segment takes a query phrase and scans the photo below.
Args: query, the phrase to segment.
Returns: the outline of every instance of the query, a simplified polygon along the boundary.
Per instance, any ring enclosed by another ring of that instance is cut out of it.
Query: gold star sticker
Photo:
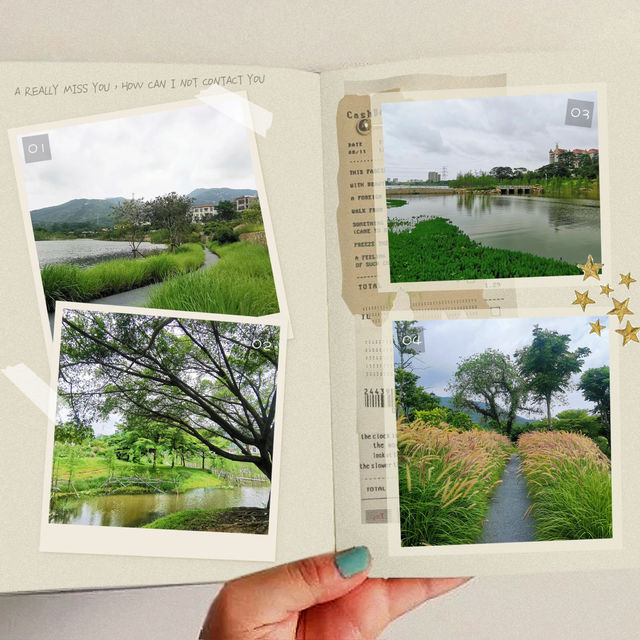
[[[640,327],[633,327],[628,320],[625,328],[616,330],[616,332],[623,336],[623,347],[630,341],[640,342],[637,334],[640,329]]]
[[[628,298],[621,302],[613,298],[614,308],[608,312],[608,315],[617,315],[620,322],[622,322],[623,317],[627,314],[635,314],[628,309],[629,298]]]
[[[599,319],[600,318],[598,318],[595,323],[589,322],[591,329],[589,333],[594,333],[598,335],[599,336],[601,336],[601,333],[602,329],[606,328],[606,325],[604,325],[600,324]]]
[[[604,265],[599,263],[594,263],[593,259],[591,255],[589,255],[587,261],[584,265],[577,265],[584,273],[583,281],[590,277],[593,277],[599,280],[598,272]]]
[[[583,293],[581,293],[575,290],[576,298],[571,304],[579,304],[584,312],[585,311],[586,305],[595,303],[596,302],[589,298],[588,294],[588,290]]]
[[[626,285],[627,289],[629,289],[629,285],[633,282],[637,281],[631,277],[630,272],[629,273],[625,275],[620,273],[621,279],[619,283],[619,284],[623,284]]]
[[[600,285],[601,291],[601,295],[605,295],[608,297],[611,292],[614,291],[608,284],[604,285]]]

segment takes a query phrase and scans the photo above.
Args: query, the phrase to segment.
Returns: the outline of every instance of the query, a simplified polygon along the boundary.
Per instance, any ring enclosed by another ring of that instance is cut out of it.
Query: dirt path
[[[155,283],[97,299],[91,300],[90,303],[94,304],[117,305],[137,307],[144,307],[153,289],[162,285],[162,283]],[[204,269],[218,262],[220,257],[205,247],[205,258],[203,263],[198,269]],[[54,312],[48,313],[50,327],[53,335],[54,321]]]
[[[518,454],[512,454],[507,464],[501,482],[492,498],[483,532],[481,543],[513,542],[535,541],[535,526],[531,516],[524,517],[525,513],[530,506],[531,502],[527,494],[525,481],[523,476],[518,474],[520,467],[520,458]]]

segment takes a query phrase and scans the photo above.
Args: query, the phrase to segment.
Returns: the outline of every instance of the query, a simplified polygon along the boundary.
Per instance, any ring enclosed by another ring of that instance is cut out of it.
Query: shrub
[[[238,239],[238,233],[234,230],[233,225],[229,222],[214,222],[208,224],[205,229],[212,241],[221,244],[226,244],[236,242]]]
[[[446,407],[437,407],[430,410],[422,411],[414,411],[415,419],[421,420],[427,425],[436,427],[441,426],[450,426],[465,431],[476,427],[467,413]]]

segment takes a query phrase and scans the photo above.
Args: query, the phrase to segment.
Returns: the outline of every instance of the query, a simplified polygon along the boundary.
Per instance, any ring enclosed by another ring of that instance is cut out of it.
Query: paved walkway
[[[535,540],[535,527],[531,516],[523,517],[531,503],[526,490],[526,485],[524,477],[518,474],[520,467],[520,458],[518,454],[512,454],[506,466],[502,479],[502,483],[498,485],[490,505],[481,541],[483,543],[522,542]]]
[[[163,283],[156,283],[89,301],[93,304],[116,305],[139,307],[144,307],[153,289],[161,285]],[[205,247],[205,258],[203,263],[199,269],[204,269],[214,264],[219,260],[219,256]],[[53,335],[54,317],[54,313],[48,313],[50,326]]]

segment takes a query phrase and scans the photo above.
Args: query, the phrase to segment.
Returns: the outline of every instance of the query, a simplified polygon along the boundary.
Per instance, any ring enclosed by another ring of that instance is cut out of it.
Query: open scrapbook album
[[[0,592],[206,582],[226,579],[322,551],[366,544],[374,556],[372,575],[385,577],[469,575],[614,568],[640,564],[638,386],[640,289],[635,190],[640,145],[632,120],[636,70],[625,68],[622,52],[565,54],[561,65],[548,54],[493,55],[414,61],[320,73],[270,68],[135,64],[5,63],[0,80],[2,111],[3,294],[1,375],[3,463]]]

